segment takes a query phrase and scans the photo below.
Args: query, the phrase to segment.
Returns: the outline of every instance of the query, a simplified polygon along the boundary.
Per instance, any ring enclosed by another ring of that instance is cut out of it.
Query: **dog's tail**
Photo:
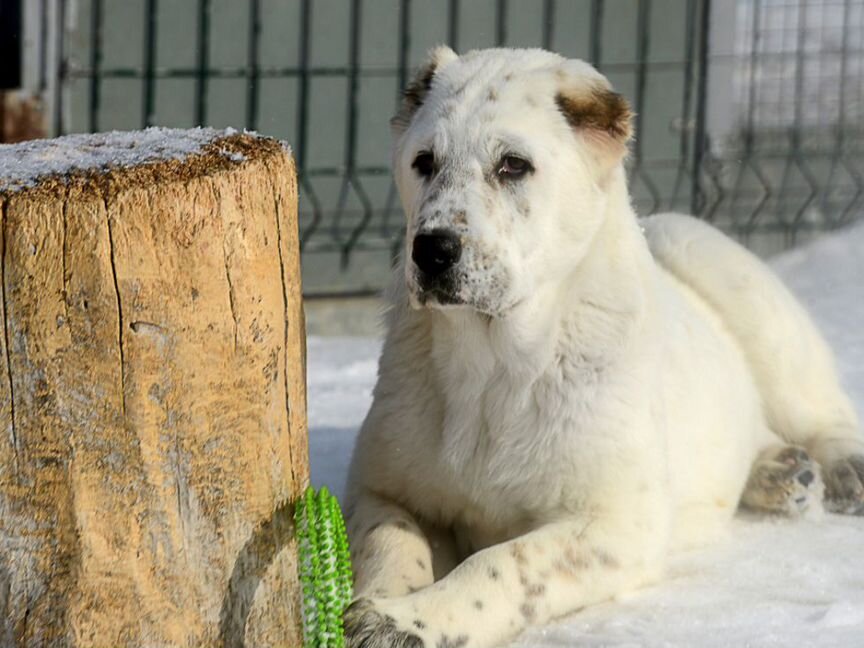
[[[660,266],[689,287],[714,309],[740,345],[752,369],[770,426],[780,436],[790,442],[804,444],[826,437],[856,438],[858,425],[854,408],[841,387],[831,351],[805,310],[769,268],[753,254],[709,225],[694,218],[677,214],[662,214],[642,220],[650,251]]]

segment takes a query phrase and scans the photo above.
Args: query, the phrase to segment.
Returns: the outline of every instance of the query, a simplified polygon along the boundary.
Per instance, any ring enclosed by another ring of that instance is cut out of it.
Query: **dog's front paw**
[[[851,454],[834,461],[824,468],[826,488],[826,508],[832,512],[859,515],[864,515],[864,455],[858,454]]]
[[[398,627],[396,619],[385,612],[376,609],[376,605],[371,599],[358,599],[347,608],[344,614],[344,624],[346,643],[346,648],[425,648],[426,644],[418,635]]]

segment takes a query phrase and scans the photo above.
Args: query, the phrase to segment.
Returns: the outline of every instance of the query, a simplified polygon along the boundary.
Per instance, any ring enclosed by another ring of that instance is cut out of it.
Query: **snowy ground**
[[[726,541],[673,558],[666,581],[621,600],[590,608],[552,625],[525,633],[510,648],[581,646],[698,646],[702,647],[741,646],[793,646],[864,647],[864,519],[828,515],[822,522],[772,520],[738,517]],[[861,415],[864,411],[864,222],[775,259],[773,266],[808,306],[837,353],[841,372]],[[370,402],[380,342],[365,338],[310,338],[308,349],[309,404],[312,481],[317,485],[326,484],[341,496],[354,436]]]

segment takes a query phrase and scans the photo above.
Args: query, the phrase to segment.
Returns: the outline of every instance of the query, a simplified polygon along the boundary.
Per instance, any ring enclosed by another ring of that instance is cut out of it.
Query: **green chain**
[[[297,504],[295,512],[295,523],[299,549],[299,568],[303,601],[302,601],[304,648],[342,648],[344,644],[342,615],[352,598],[352,573],[347,535],[338,500],[323,486],[316,494],[314,488],[309,487]]]

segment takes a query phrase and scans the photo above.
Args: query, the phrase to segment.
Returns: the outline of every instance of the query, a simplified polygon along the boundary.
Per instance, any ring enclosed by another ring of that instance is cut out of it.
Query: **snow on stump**
[[[2,217],[0,298],[0,646],[300,646],[300,603],[292,519],[293,503],[309,482],[305,399],[305,355],[299,269],[294,164],[288,151],[276,140],[222,131],[149,129],[144,132],[85,135],[0,147],[0,213]]]

